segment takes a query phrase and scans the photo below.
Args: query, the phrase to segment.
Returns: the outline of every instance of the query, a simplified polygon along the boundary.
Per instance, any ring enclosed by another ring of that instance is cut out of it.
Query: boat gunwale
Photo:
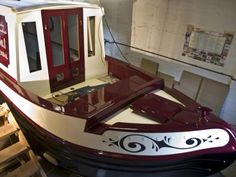
[[[12,105],[13,107],[12,108],[25,119],[26,119],[28,124],[34,128],[34,131],[38,131],[37,132],[47,136],[47,137],[51,138],[51,141],[56,141],[56,143],[67,147],[70,149],[74,149],[79,152],[83,152],[97,156],[101,156],[104,158],[114,158],[118,160],[140,160],[140,156],[143,162],[145,161],[149,161],[178,159],[189,158],[194,155],[197,156],[203,155],[207,150],[207,154],[217,154],[234,153],[235,155],[235,149],[231,148],[235,146],[235,140],[232,136],[228,136],[230,137],[227,147],[214,147],[214,148],[198,150],[193,152],[185,152],[177,154],[161,155],[149,156],[151,155],[146,155],[139,156],[139,155],[124,154],[105,151],[104,152],[103,150],[101,155],[101,150],[94,149],[79,145],[65,140],[51,133],[37,124],[35,123],[22,112],[17,108],[13,108],[15,107],[14,103],[11,102],[10,108]],[[230,135],[229,129],[224,130],[227,131]],[[120,130],[113,130],[119,132],[123,132]],[[206,130],[203,126],[204,129],[197,129],[200,130]],[[155,133],[164,132],[159,130],[160,131]],[[174,130],[172,130],[172,132],[177,132]],[[221,129],[223,128],[219,126],[220,130]],[[215,128],[217,127],[213,127],[211,128]],[[169,132],[167,129],[166,132],[168,131]],[[193,129],[188,129],[191,130]]]
[[[192,130],[193,126],[189,125],[180,124],[176,123],[155,125],[149,124],[142,124],[142,125],[135,123],[121,123],[119,122],[112,125],[108,125],[104,122],[100,121],[96,118],[96,114],[95,113],[90,121],[91,122],[95,120],[96,124],[94,124],[100,128],[95,128],[89,129],[88,127],[90,126],[87,121],[87,131],[91,133],[99,134],[103,134],[106,130],[113,130],[115,131],[123,129],[127,131],[143,132],[170,131],[178,131],[180,128],[187,131]],[[15,92],[23,98],[36,105],[44,109],[68,116],[72,116],[73,118],[77,118],[89,121],[88,115],[83,117],[77,114],[77,112],[73,113],[69,112],[63,112],[63,109],[59,110],[55,110],[55,106],[56,107],[60,106],[38,96],[23,88],[15,82],[12,79],[9,74],[0,71],[0,77],[3,82]],[[213,119],[206,123],[200,123],[198,128],[195,126],[196,129],[203,128],[211,128],[217,126],[220,128],[228,128],[226,123],[222,120],[212,114],[208,115]],[[190,103],[190,105],[195,107],[200,105],[194,101],[186,96],[175,90],[167,90],[167,94],[168,93],[174,97],[177,92],[177,99],[184,103]],[[113,59],[108,59],[108,62],[114,62],[120,64],[125,67],[130,67],[130,65],[119,61],[113,61]],[[156,78],[145,74],[140,71],[142,70],[134,68],[133,68],[135,72],[140,72],[147,77]],[[149,82],[158,81],[154,79]],[[19,92],[18,89],[21,90],[22,93]],[[23,92],[26,95],[22,95]],[[43,103],[39,103],[39,99],[41,102]],[[142,93],[138,95],[142,95]]]

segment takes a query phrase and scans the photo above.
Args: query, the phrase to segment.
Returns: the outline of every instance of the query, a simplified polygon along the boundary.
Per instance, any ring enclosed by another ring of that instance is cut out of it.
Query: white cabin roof
[[[61,7],[68,8],[77,6],[82,7],[89,7],[96,8],[100,7],[98,5],[81,2],[80,2],[57,0],[52,1],[48,0],[33,0],[35,1],[29,0],[0,0],[0,5],[11,8],[13,11],[17,12],[21,12],[34,10],[39,9],[56,8]]]

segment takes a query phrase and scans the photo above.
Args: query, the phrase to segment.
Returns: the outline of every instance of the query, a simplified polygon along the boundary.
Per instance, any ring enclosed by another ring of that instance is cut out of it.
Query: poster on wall
[[[5,64],[3,65],[8,66],[9,64],[9,55],[8,38],[8,30],[7,23],[4,16],[0,15],[0,63]]]
[[[232,42],[234,34],[225,32],[223,33],[216,32],[203,30],[199,28],[196,28],[192,25],[187,25],[187,30],[185,34],[185,39],[184,44],[183,51],[182,55],[185,56],[201,61],[209,63],[223,67],[227,58],[229,52],[230,46]]]

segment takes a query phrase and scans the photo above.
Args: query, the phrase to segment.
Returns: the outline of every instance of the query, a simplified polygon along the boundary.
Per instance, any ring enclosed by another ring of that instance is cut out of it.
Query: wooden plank
[[[5,162],[6,161],[7,161],[17,156],[27,150],[27,147],[21,144],[23,143],[19,142],[17,143],[16,143],[0,151],[0,164]]]
[[[32,160],[30,160],[13,171],[7,174],[5,177],[27,177],[31,176],[36,173],[39,169],[36,163]]]
[[[0,128],[0,140],[4,139],[9,136],[15,133],[16,131],[17,133],[17,128],[15,126],[11,124],[8,124]]]
[[[37,159],[32,150],[31,150],[26,147],[30,147],[28,143],[16,121],[14,117],[10,111],[7,117],[7,118],[10,124],[14,126],[18,131],[19,143],[16,143],[20,145],[11,145],[14,146],[19,146],[14,148],[14,149],[18,149],[18,152],[15,152],[14,157],[10,157],[11,159],[22,153],[26,150],[28,150],[27,153],[29,155],[30,161],[27,162],[18,168],[13,171],[8,173],[5,177],[27,177],[32,176],[34,173],[39,172],[36,174],[38,174],[37,176],[43,177],[47,177],[47,176],[43,170]],[[1,155],[5,153],[6,152],[2,152],[3,150],[1,151],[0,152],[0,163],[1,165],[2,157]],[[12,153],[11,150],[8,150],[8,153]],[[6,104],[6,108],[9,109],[7,106]],[[6,164],[4,163],[3,163],[4,165]]]

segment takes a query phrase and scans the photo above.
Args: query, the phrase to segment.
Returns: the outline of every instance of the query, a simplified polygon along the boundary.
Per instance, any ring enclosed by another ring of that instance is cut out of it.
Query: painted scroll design
[[[199,138],[195,137],[189,138],[185,141],[185,146],[187,147],[182,147],[173,145],[172,141],[173,137],[169,137],[165,136],[162,140],[157,140],[144,135],[138,134],[131,134],[125,136],[119,140],[112,140],[114,139],[110,138],[107,140],[103,140],[103,143],[107,143],[109,147],[117,146],[125,151],[132,153],[139,153],[143,152],[147,149],[151,149],[157,152],[161,149],[164,148],[169,148],[181,150],[186,150],[195,148],[206,142],[211,143],[213,143],[221,138],[217,137],[214,137],[211,135],[206,138]],[[145,142],[149,141],[149,143],[144,143],[144,139],[146,141]],[[148,146],[151,144],[151,147]],[[136,140],[131,140],[134,139]]]

